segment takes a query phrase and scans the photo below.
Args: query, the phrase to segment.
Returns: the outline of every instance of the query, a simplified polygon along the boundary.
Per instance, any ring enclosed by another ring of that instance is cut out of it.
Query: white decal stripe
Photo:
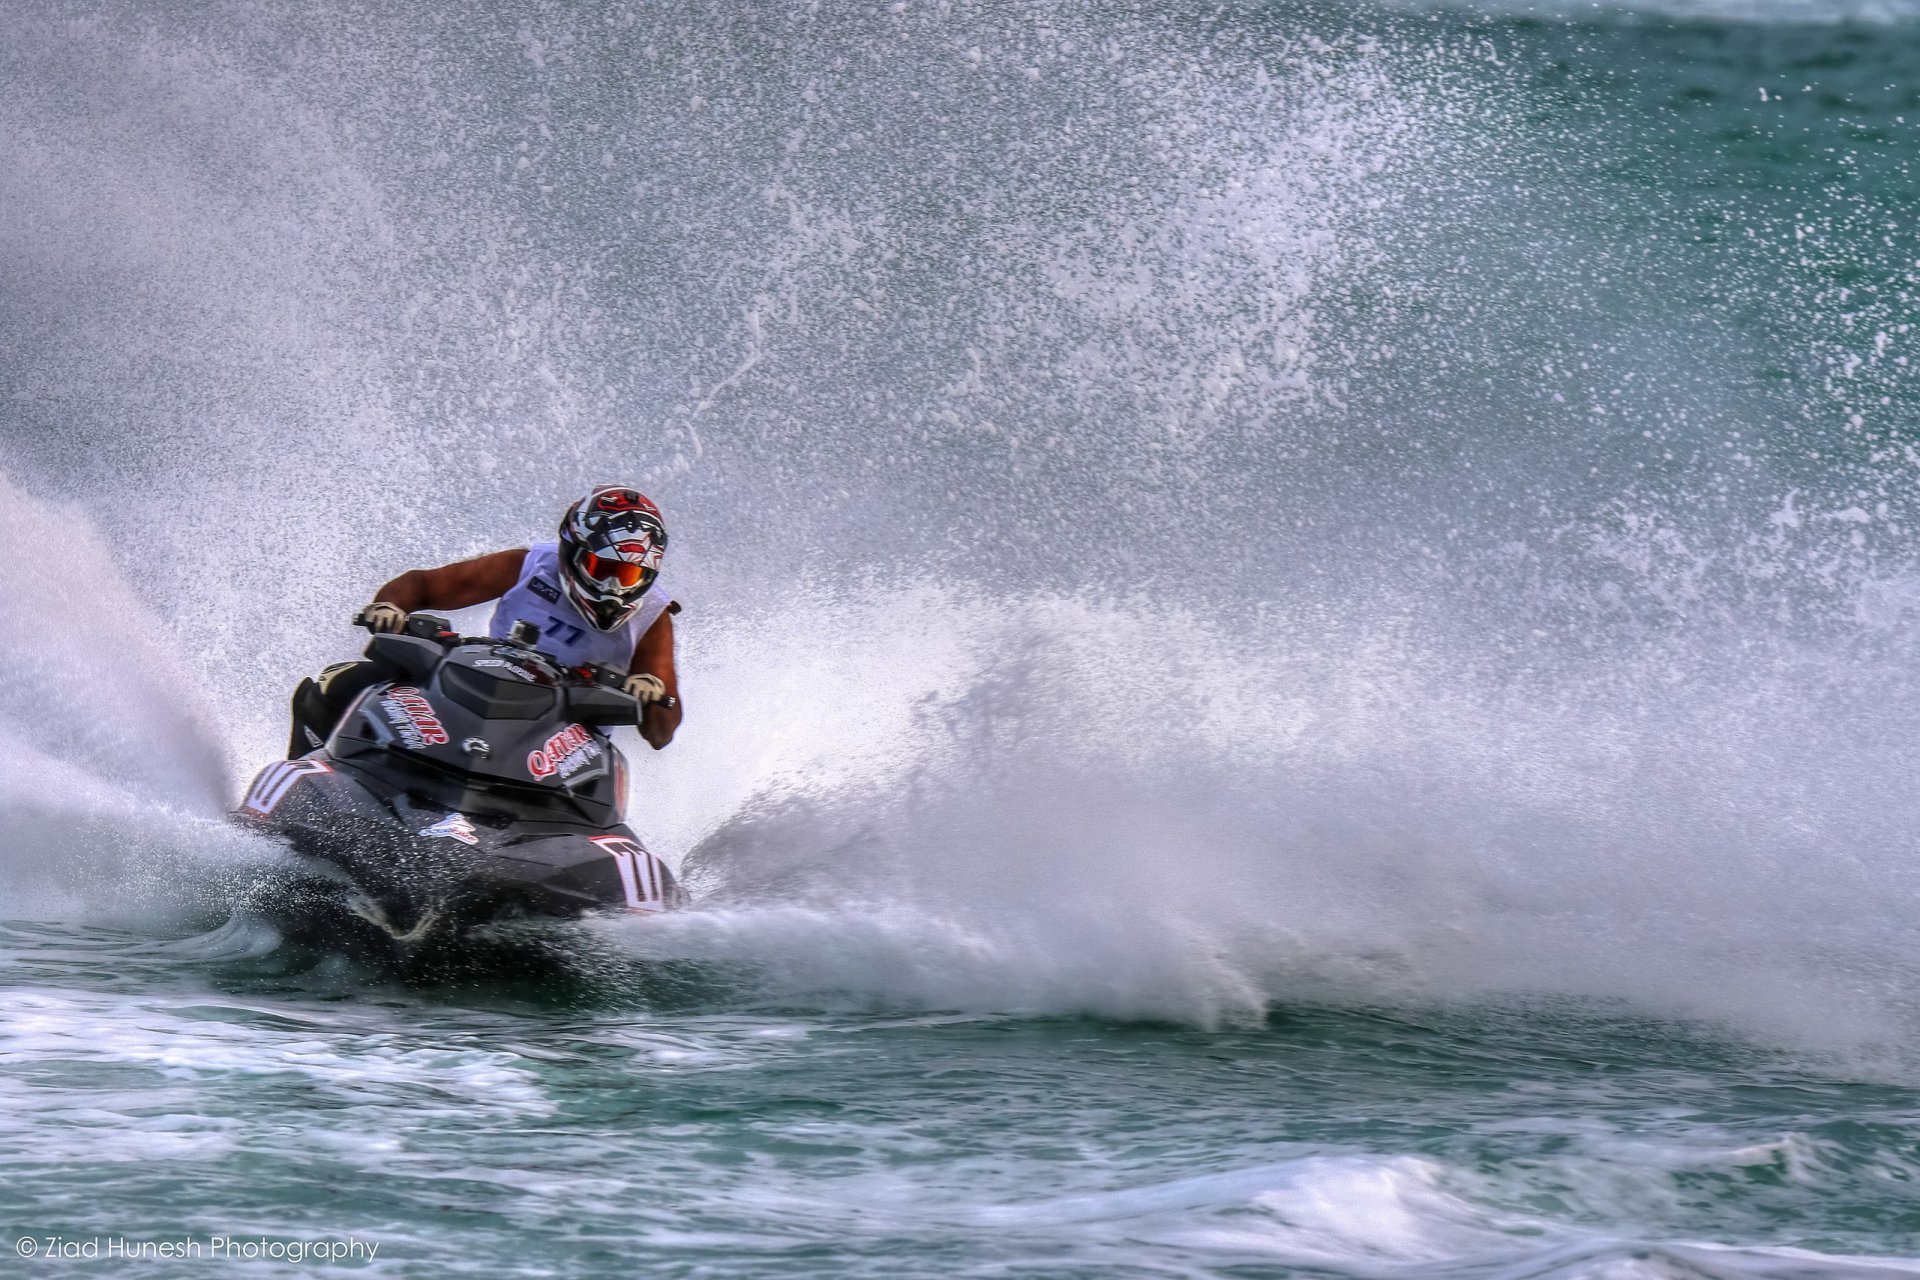
[[[256,778],[245,799],[244,807],[251,811],[264,812],[264,797],[266,790],[279,776],[283,768],[282,762],[265,767]]]
[[[621,877],[625,897],[630,910],[654,911],[664,908],[665,868],[659,860],[636,841],[624,836],[589,837],[590,841],[605,850],[615,861]]]
[[[612,836],[589,837],[591,842],[600,847],[614,859],[622,882],[624,896],[630,909],[640,904],[635,871],[632,862],[632,842],[622,837]]]
[[[284,785],[288,772],[286,762],[279,762],[263,770],[248,797],[247,808],[264,815],[271,812]]]
[[[330,766],[321,761],[302,759],[277,762],[264,769],[249,792],[245,802],[245,808],[263,817],[270,815],[299,779],[306,776],[331,772]]]
[[[622,879],[625,898],[629,907],[636,907],[642,904],[631,852],[622,848],[616,853],[615,858]]]

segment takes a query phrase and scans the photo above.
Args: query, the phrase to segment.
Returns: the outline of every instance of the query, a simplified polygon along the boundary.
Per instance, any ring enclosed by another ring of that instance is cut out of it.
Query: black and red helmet
[[[605,486],[596,489],[569,507],[559,526],[559,552],[564,586],[573,602],[602,631],[613,631],[630,619],[657,578],[667,543],[667,535],[658,508],[638,490],[622,486]]]

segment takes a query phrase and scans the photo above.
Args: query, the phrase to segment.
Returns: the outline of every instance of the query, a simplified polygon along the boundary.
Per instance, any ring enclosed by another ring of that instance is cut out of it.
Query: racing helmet
[[[668,539],[658,508],[638,490],[623,486],[602,486],[575,502],[567,511],[559,526],[559,552],[564,589],[580,610],[600,631],[613,631],[629,620],[658,576]]]

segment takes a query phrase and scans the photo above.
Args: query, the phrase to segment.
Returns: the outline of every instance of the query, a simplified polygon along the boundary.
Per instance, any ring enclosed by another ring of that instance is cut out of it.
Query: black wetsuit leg
[[[332,664],[315,677],[303,679],[294,692],[292,699],[292,722],[288,758],[300,757],[322,746],[354,699],[383,677],[376,663],[362,660]]]

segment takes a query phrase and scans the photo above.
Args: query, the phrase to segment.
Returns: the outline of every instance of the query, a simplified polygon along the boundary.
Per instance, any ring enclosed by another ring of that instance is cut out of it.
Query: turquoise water
[[[25,926],[10,931],[8,1205],[42,1236],[378,1241],[375,1261],[394,1274],[1179,1274],[1824,1275],[1874,1271],[1865,1258],[1915,1247],[1913,1091],[1837,1080],[1771,1054],[1617,1011],[1288,1009],[1232,1031],[1064,1017],[785,1011],[725,999],[667,1011],[605,993],[586,1007],[295,978],[120,934]]]
[[[452,10],[47,4],[0,21],[0,813],[0,1218],[20,1274],[129,1274],[1635,1277],[1920,1273],[1920,880],[1916,307],[1920,286],[1920,9],[1902,0],[1064,6],[909,2],[865,7],[503,3]],[[220,819],[277,743],[292,682],[355,645],[344,619],[395,571],[538,538],[581,487],[618,475],[648,488],[671,524],[687,727],[669,750],[634,761],[634,824],[695,891],[694,911],[513,936],[406,984],[286,946],[248,913],[278,855]]]

